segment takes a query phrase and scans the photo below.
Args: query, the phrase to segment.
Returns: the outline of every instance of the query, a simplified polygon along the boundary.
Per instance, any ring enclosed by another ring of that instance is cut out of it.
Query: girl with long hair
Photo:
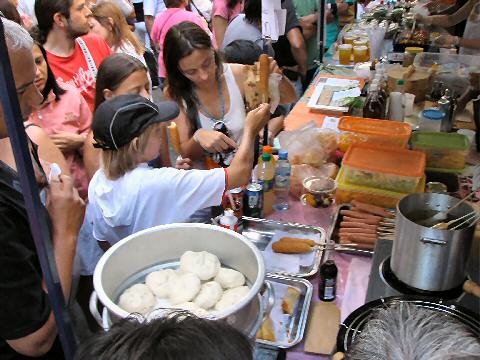
[[[182,156],[197,160],[204,159],[204,153],[219,153],[236,148],[241,141],[245,120],[245,92],[246,66],[239,64],[223,64],[207,33],[196,24],[184,22],[170,29],[166,36],[164,46],[164,58],[166,69],[166,95],[178,103],[180,110],[180,114],[176,121],[179,131]],[[279,86],[281,103],[290,103],[296,99],[295,91],[289,80],[282,76]],[[223,133],[213,130],[214,123],[220,123],[225,126],[231,136],[229,137]],[[282,73],[274,60],[270,58],[270,73]]]

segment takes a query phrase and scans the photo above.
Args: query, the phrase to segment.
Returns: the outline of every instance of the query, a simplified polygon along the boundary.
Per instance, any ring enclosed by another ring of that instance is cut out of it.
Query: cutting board
[[[325,302],[318,302],[316,303],[312,303],[310,310],[308,327],[306,333],[304,349],[305,352],[330,355],[335,346],[340,323],[340,310],[335,303]]]

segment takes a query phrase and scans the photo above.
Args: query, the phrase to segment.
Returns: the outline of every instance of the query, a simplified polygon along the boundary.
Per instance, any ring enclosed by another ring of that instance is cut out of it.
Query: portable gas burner
[[[390,257],[393,245],[393,241],[380,239],[377,242],[375,249],[366,298],[367,302],[391,296],[406,295],[411,295],[420,296],[433,299],[439,299],[449,303],[456,303],[478,314],[480,313],[480,299],[463,291],[462,286],[446,291],[425,291],[411,287],[399,280],[392,271],[390,265]],[[478,283],[480,279],[479,246],[480,241],[474,241],[471,251],[471,255],[467,268],[468,278]]]

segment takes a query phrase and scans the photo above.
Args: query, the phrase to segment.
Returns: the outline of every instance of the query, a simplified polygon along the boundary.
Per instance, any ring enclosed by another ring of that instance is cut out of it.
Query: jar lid
[[[424,51],[424,49],[420,47],[406,47],[405,50],[406,53],[410,53],[414,54],[423,53]]]
[[[428,109],[422,111],[422,117],[426,118],[430,120],[441,120],[445,117],[445,113],[439,110],[435,109]]]

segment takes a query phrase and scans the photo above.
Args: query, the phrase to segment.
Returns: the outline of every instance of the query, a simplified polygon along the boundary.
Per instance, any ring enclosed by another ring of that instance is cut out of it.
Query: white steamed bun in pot
[[[200,307],[196,304],[193,302],[187,302],[179,304],[178,304],[173,307],[177,309],[188,311],[198,317],[204,317],[208,316],[208,311]]]
[[[200,291],[196,297],[193,301],[195,304],[204,309],[209,309],[217,303],[221,297],[223,293],[222,287],[218,283],[214,281],[210,281],[202,285]]]
[[[150,312],[153,307],[155,303],[155,297],[148,287],[144,284],[135,284],[129,288],[124,291],[121,295],[119,301],[119,306],[126,311],[130,313],[139,313],[145,315]]]
[[[219,270],[214,280],[220,284],[224,289],[229,289],[242,286],[245,284],[245,276],[241,273],[235,270],[221,267]]]
[[[178,277],[178,278],[172,285],[170,289],[169,299],[173,305],[179,304],[193,300],[200,290],[201,286],[201,282],[197,275],[190,273],[186,273]]]
[[[220,299],[215,305],[214,309],[217,311],[222,311],[229,308],[234,305],[241,301],[247,294],[249,290],[248,286],[242,286],[231,289],[225,291]]]
[[[198,276],[199,280],[206,281],[211,279],[216,276],[220,268],[220,262],[217,256],[213,254],[209,253],[205,251],[199,252],[187,251],[180,257],[180,268],[182,272],[188,273],[192,273]]]
[[[149,288],[157,297],[161,298],[165,298],[169,296],[170,290],[173,284],[177,281],[179,276],[175,270],[171,269],[166,269],[149,273],[146,277],[145,283]]]

